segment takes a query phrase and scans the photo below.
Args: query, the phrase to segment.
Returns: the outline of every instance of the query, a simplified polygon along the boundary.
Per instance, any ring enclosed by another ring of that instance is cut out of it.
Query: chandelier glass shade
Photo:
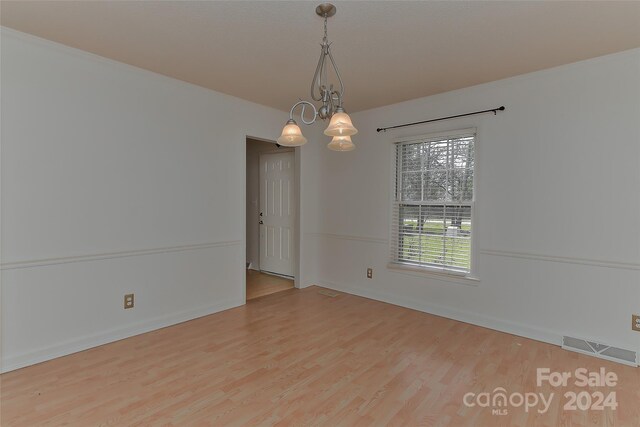
[[[324,130],[324,134],[328,136],[348,136],[355,135],[358,131],[353,125],[350,117],[340,108],[332,115],[332,116],[328,127]]]
[[[351,140],[351,136],[334,136],[331,142],[327,146],[330,150],[337,151],[351,151],[355,149],[355,144]]]
[[[295,121],[292,119],[287,122],[287,123],[283,129],[281,136],[277,139],[277,143],[282,146],[292,147],[299,146],[303,145],[307,143],[307,139],[303,136],[300,128]]]
[[[315,13],[324,18],[324,36],[321,46],[321,53],[311,85],[311,100],[322,103],[318,108],[309,101],[300,101],[294,104],[290,111],[289,119],[277,141],[278,145],[289,146],[299,146],[304,144],[308,141],[302,134],[301,130],[294,119],[294,111],[297,107],[301,107],[300,117],[302,122],[307,125],[315,122],[317,118],[324,120],[330,119],[330,123],[323,133],[328,136],[339,137],[348,137],[348,142],[345,138],[337,141],[335,137],[329,144],[329,148],[336,151],[349,151],[354,149],[356,145],[351,142],[350,137],[358,132],[347,113],[344,111],[343,104],[344,86],[331,52],[331,45],[327,37],[327,19],[336,13],[336,7],[328,2],[317,6]],[[305,110],[308,106],[312,111],[313,115],[310,120],[305,120]],[[335,89],[333,83],[337,83]]]

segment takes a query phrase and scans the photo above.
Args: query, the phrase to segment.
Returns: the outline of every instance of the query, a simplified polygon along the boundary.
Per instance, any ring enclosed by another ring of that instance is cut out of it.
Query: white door
[[[260,155],[260,270],[293,277],[293,255],[295,203],[294,198],[294,152],[284,152]]]

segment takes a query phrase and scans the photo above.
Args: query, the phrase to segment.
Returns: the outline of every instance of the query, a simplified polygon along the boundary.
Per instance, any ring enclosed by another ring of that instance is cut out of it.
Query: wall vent
[[[615,347],[593,341],[565,336],[563,336],[562,348],[568,350],[577,352],[628,365],[636,367],[639,363],[638,358],[638,354],[634,351]]]

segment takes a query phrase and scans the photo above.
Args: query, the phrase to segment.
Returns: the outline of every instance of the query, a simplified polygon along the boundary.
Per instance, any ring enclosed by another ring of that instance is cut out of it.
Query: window
[[[475,131],[467,130],[436,136],[427,136],[409,141],[397,143],[395,147],[396,171],[395,193],[392,210],[391,258],[394,263],[433,268],[458,273],[471,273],[471,253],[472,219],[474,201],[473,188]]]

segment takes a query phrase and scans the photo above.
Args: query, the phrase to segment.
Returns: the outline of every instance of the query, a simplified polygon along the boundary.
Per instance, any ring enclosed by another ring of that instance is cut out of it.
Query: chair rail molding
[[[233,240],[229,241],[222,241],[183,245],[161,247],[123,251],[108,252],[59,257],[8,262],[0,263],[0,270],[6,270],[46,266],[60,264],[79,262],[86,262],[107,259],[131,257],[195,250],[200,250],[218,247],[238,246],[242,244],[242,240]]]
[[[576,264],[586,265],[619,269],[640,270],[640,263],[621,262],[617,261],[582,258],[574,257],[551,255],[546,255],[533,253],[523,252],[488,249],[480,249],[480,254],[492,256],[507,257],[554,262]]]

